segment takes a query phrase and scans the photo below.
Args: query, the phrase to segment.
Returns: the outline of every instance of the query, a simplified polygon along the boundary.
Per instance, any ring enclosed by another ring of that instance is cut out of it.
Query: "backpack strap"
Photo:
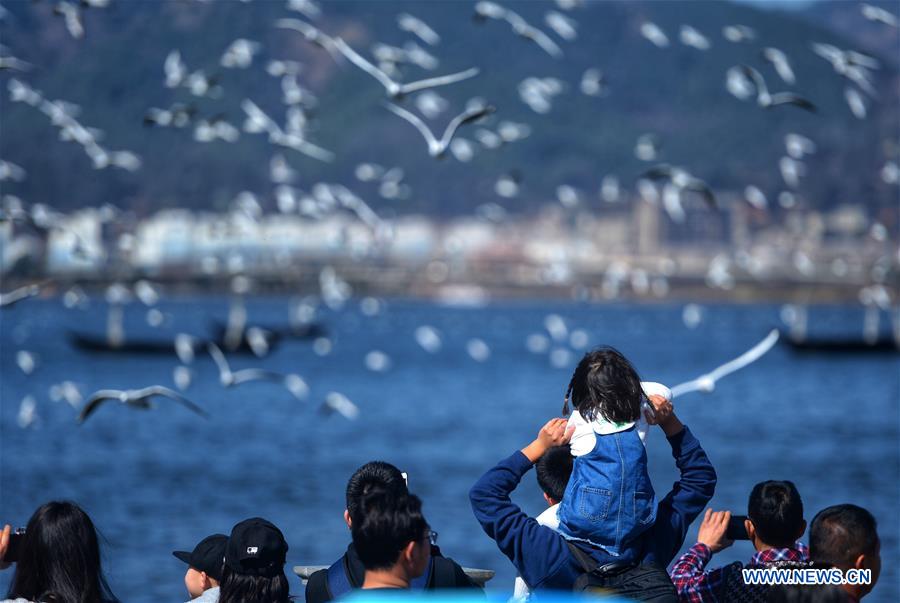
[[[590,573],[597,569],[599,565],[597,561],[592,556],[570,541],[565,540],[570,552],[585,573]]]
[[[326,585],[332,600],[342,597],[352,590],[352,586],[349,580],[348,573],[345,564],[346,555],[344,555],[328,568]]]
[[[430,580],[433,574],[435,563],[435,557],[430,555],[426,570],[422,575],[411,580],[410,585],[410,590],[425,590],[430,584]],[[431,585],[433,589],[435,587]]]

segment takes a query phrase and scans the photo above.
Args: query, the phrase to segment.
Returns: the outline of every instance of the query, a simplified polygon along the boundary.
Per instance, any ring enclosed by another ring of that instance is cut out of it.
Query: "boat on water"
[[[900,343],[891,336],[883,336],[868,341],[862,338],[848,337],[831,337],[797,338],[785,332],[783,338],[794,351],[806,353],[896,353],[900,353]]]

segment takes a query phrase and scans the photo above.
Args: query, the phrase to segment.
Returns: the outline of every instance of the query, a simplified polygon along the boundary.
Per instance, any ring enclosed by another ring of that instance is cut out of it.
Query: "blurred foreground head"
[[[19,557],[7,596],[11,599],[22,598],[30,601],[49,600],[70,603],[104,603],[117,601],[106,582],[102,572],[99,544],[96,529],[89,516],[76,503],[53,501],[45,504],[38,508],[29,520],[19,552]]]

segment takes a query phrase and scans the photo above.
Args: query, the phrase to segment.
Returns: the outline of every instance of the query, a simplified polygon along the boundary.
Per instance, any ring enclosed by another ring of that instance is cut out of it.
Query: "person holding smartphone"
[[[745,585],[741,570],[749,567],[788,566],[804,564],[809,560],[809,548],[799,541],[806,529],[806,522],[803,517],[803,504],[795,485],[789,481],[765,481],[755,485],[748,501],[748,517],[734,516],[728,511],[713,511],[707,508],[698,533],[698,541],[676,561],[670,574],[681,602],[700,603],[711,601],[765,601],[768,587],[763,585]],[[746,539],[752,543],[756,551],[746,566],[739,562],[709,570],[705,569],[714,554],[732,545],[735,539]]]

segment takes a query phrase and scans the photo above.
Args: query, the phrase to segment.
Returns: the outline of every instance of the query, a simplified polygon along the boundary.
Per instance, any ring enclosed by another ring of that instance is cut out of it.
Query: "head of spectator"
[[[862,569],[871,571],[871,580],[869,584],[844,584],[845,591],[854,599],[858,600],[870,592],[877,582],[881,570],[880,542],[875,518],[867,510],[852,504],[842,504],[829,507],[819,512],[813,519],[810,530],[810,556],[813,561],[843,570]]]
[[[19,547],[15,570],[7,596],[11,599],[22,598],[31,601],[42,601],[46,600],[83,603],[110,602],[117,601],[103,576],[97,531],[89,516],[76,504],[69,502],[49,502],[38,508],[31,517],[27,525],[25,534]]]
[[[535,465],[537,480],[548,506],[557,505],[562,499],[570,478],[574,460],[569,445],[551,447],[542,455]]]
[[[395,466],[383,461],[371,461],[358,468],[349,479],[346,490],[346,508],[344,514],[344,518],[348,528],[352,527],[353,518],[358,514],[362,500],[367,494],[375,489],[383,490],[398,495],[408,493],[407,483],[401,471]]]
[[[636,422],[640,417],[643,393],[638,373],[627,359],[619,352],[611,347],[602,347],[591,351],[584,356],[576,367],[567,389],[563,411],[564,415],[569,413],[569,401],[588,423],[601,418],[616,423]]]
[[[748,518],[745,522],[745,528],[751,542],[757,551],[792,548],[806,530],[802,501],[796,486],[790,481],[769,480],[755,485],[750,495],[748,505]]]
[[[234,526],[226,545],[223,570],[218,603],[287,603],[290,599],[289,584],[284,572],[284,567],[288,545],[281,531],[273,523],[261,518],[252,518],[243,521]]]
[[[767,603],[848,603],[848,594],[839,587],[830,585],[795,585],[773,585],[767,594]]]
[[[184,562],[189,566],[184,578],[185,585],[192,598],[200,597],[205,591],[219,586],[222,578],[222,570],[228,536],[221,534],[213,534],[200,541],[191,552],[183,551],[174,551],[172,555]]]
[[[365,568],[365,578],[362,589],[387,588],[409,588],[411,581],[425,572],[431,552],[431,545],[435,537],[423,515],[421,501],[414,495],[376,488],[363,496],[351,527],[353,543]]]

